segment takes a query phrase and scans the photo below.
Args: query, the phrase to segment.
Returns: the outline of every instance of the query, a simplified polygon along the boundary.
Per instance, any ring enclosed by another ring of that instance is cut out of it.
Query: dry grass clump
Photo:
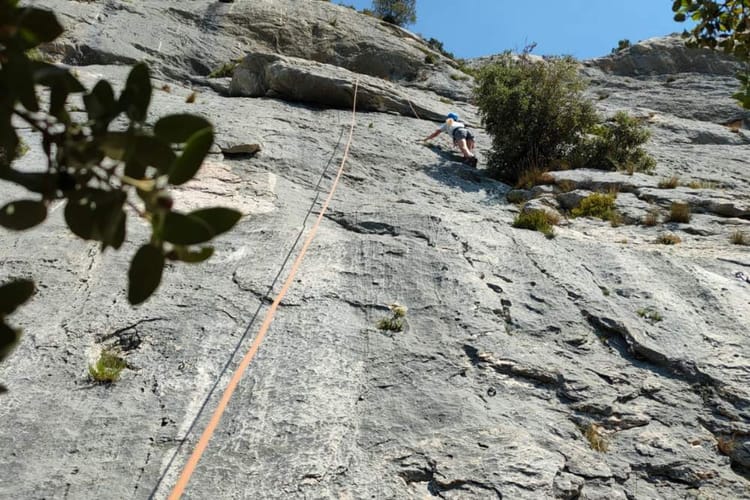
[[[607,439],[603,428],[597,424],[591,423],[583,429],[584,435],[592,449],[598,452],[607,452],[609,447],[609,443]]]
[[[673,189],[677,187],[680,182],[680,178],[676,176],[673,176],[667,179],[663,179],[658,183],[658,187],[662,189]]]
[[[641,222],[644,226],[651,227],[655,226],[659,224],[659,218],[660,214],[658,209],[651,209],[643,218]]]
[[[694,180],[684,184],[685,186],[694,189],[719,189],[719,184],[714,181],[702,181]]]
[[[682,241],[680,237],[674,234],[670,233],[663,233],[656,238],[656,243],[667,245],[674,245],[678,244]]]
[[[404,324],[404,319],[407,313],[408,309],[406,306],[394,303],[388,306],[392,313],[392,317],[387,317],[380,320],[377,325],[378,329],[385,331],[399,332],[403,330]]]
[[[722,454],[726,456],[730,456],[733,452],[736,445],[736,439],[733,437],[729,437],[719,436],[717,439],[717,445],[718,451]]]
[[[576,183],[572,181],[567,179],[563,179],[557,183],[557,185],[561,192],[568,192],[572,191],[576,189]]]
[[[730,236],[730,243],[737,245],[750,245],[750,237],[744,232],[740,230],[735,230]]]
[[[687,203],[673,202],[670,208],[669,221],[673,222],[677,222],[686,223],[690,221],[691,217],[691,212],[690,207]]]
[[[528,189],[538,185],[555,185],[555,178],[546,170],[534,167],[523,171],[519,176],[516,186],[517,188]]]

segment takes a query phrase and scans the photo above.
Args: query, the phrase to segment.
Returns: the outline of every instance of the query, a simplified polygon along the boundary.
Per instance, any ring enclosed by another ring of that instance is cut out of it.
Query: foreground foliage
[[[696,23],[692,29],[686,33],[688,46],[705,47],[720,50],[735,57],[744,64],[744,68],[737,76],[741,85],[740,90],[732,96],[746,109],[750,109],[750,2],[746,0],[673,0],[672,10],[675,14],[674,19],[679,22],[683,22],[689,19]]]
[[[29,193],[22,198],[3,203],[0,207],[0,225],[7,230],[20,231],[35,227],[44,221],[53,203],[64,203],[64,219],[70,231],[81,238],[100,243],[102,249],[120,249],[126,239],[128,218],[126,211],[137,214],[150,224],[151,234],[135,253],[129,269],[128,299],[131,304],[143,303],[158,287],[166,260],[200,262],[210,257],[214,250],[204,244],[234,226],[242,214],[233,210],[217,207],[182,213],[175,210],[167,187],[184,184],[195,176],[213,143],[213,128],[207,120],[196,115],[178,114],[162,117],[152,127],[145,125],[153,89],[146,64],[134,65],[119,96],[109,82],[101,80],[89,91],[71,72],[32,56],[39,45],[54,41],[64,31],[53,12],[37,8],[19,6],[17,0],[0,0],[0,179],[23,188]],[[18,339],[18,332],[5,324],[5,317],[33,294],[33,284],[26,280],[14,280],[0,288],[0,359],[6,355]],[[32,170],[19,168],[16,162],[22,152],[18,129],[30,128],[38,137],[47,162]],[[86,113],[72,114],[82,105]],[[68,101],[75,100],[75,109]]]

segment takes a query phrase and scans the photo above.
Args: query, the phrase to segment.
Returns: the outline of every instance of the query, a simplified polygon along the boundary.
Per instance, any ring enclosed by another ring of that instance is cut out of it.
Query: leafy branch
[[[5,203],[0,208],[0,226],[13,231],[27,230],[43,223],[52,202],[59,201],[65,203],[64,218],[69,230],[82,239],[99,242],[102,250],[121,248],[126,238],[128,219],[126,207],[150,224],[151,236],[136,251],[128,272],[128,301],[135,305],[146,301],[158,287],[166,260],[196,263],[208,259],[214,252],[206,243],[232,228],[242,216],[238,211],[215,206],[183,214],[175,210],[168,188],[186,183],[196,175],[214,142],[213,126],[202,117],[188,114],[175,114],[161,117],[152,127],[146,122],[152,95],[152,86],[148,67],[141,63],[132,68],[118,97],[109,81],[101,80],[89,91],[69,70],[28,57],[39,45],[52,42],[64,31],[53,12],[44,9],[18,6],[18,0],[0,0],[0,180],[20,186],[29,193],[26,197]],[[5,324],[5,317],[33,295],[34,284],[26,280],[14,280],[0,287],[0,361],[17,341],[19,333]],[[47,161],[43,171],[28,172],[14,164],[19,156],[18,126],[25,123],[38,136]],[[77,95],[84,103],[85,117],[73,117],[67,101]]]

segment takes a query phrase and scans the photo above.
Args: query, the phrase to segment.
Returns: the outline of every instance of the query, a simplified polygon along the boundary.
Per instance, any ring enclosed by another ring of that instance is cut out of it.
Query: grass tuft
[[[240,64],[240,60],[235,60],[223,64],[219,67],[212,71],[208,76],[208,78],[215,78],[232,77],[235,70]]]
[[[676,176],[673,176],[667,179],[663,179],[658,183],[658,187],[662,189],[673,189],[677,187],[680,182],[680,178]]]
[[[730,236],[730,243],[737,245],[750,245],[750,237],[744,232],[740,230],[735,230]]]
[[[644,226],[651,227],[658,225],[659,221],[659,216],[660,214],[658,209],[652,209],[642,218],[642,223]]]
[[[102,384],[110,384],[116,382],[119,378],[121,373],[127,366],[127,362],[122,358],[118,356],[113,352],[108,350],[103,350],[97,362],[93,365],[89,365],[89,376],[96,382]]]
[[[691,212],[690,207],[687,203],[673,202],[670,208],[669,221],[673,222],[677,222],[686,223],[690,221],[691,217]]]
[[[594,193],[581,200],[578,207],[573,209],[571,213],[573,217],[593,217],[608,221],[615,227],[622,223],[622,219],[615,207],[616,192],[608,193]]]
[[[678,244],[682,241],[680,237],[674,234],[670,233],[663,233],[656,238],[656,243],[667,245],[674,245]]]
[[[555,235],[554,226],[560,222],[557,216],[549,212],[542,210],[534,210],[536,211],[524,212],[519,213],[514,220],[512,225],[516,228],[533,230],[541,232],[548,238],[553,238]]]
[[[379,329],[385,331],[401,332],[403,329],[403,319],[398,317],[392,316],[394,317],[383,318],[378,322],[377,327]]]
[[[653,307],[651,306],[637,310],[637,314],[641,317],[646,319],[652,322],[659,322],[663,320],[663,318],[659,312]]]
[[[585,427],[584,431],[584,435],[593,450],[603,453],[608,451],[609,443],[602,427],[593,423]]]

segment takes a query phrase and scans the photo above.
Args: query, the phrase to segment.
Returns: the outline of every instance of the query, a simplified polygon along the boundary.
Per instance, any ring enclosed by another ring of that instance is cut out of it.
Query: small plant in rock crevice
[[[522,212],[517,215],[512,224],[514,228],[534,230],[541,232],[548,238],[553,238],[555,235],[554,228],[559,222],[559,217],[551,213],[544,210],[533,210],[535,211]]]
[[[232,77],[236,68],[240,65],[240,60],[235,60],[223,64],[219,67],[212,71],[208,76],[208,78],[213,78]]]
[[[408,309],[407,307],[394,302],[389,307],[392,313],[390,317],[383,318],[378,321],[377,328],[384,331],[401,332],[404,326],[404,322]]]
[[[658,209],[654,208],[654,209],[649,210],[647,214],[643,218],[641,222],[643,226],[652,227],[658,225],[659,221],[660,213]]]
[[[690,207],[687,203],[673,202],[670,207],[669,220],[671,222],[689,223],[691,217],[691,212]]]
[[[673,189],[680,185],[680,178],[676,176],[671,177],[666,179],[662,179],[662,180],[658,182],[658,187],[661,189]]]
[[[744,232],[740,230],[735,230],[730,236],[730,243],[737,245],[750,245],[750,237]]]
[[[677,235],[670,233],[663,233],[656,238],[656,243],[667,245],[675,245],[681,243],[681,238]]]
[[[727,437],[723,436],[716,437],[717,444],[717,448],[720,453],[726,456],[731,456],[733,452],[736,445],[736,436]]]
[[[637,313],[640,317],[644,318],[653,323],[662,321],[663,319],[662,315],[653,307],[649,306],[649,307],[642,308],[637,310]]]
[[[119,378],[121,373],[127,366],[127,362],[111,350],[103,350],[99,358],[95,364],[89,366],[89,376],[96,382],[102,384],[110,384],[116,382]]]
[[[607,452],[609,448],[609,443],[603,428],[595,423],[592,423],[583,428],[584,435],[592,449],[598,452],[603,453]]]
[[[594,193],[581,200],[578,206],[571,211],[572,217],[593,217],[612,222],[613,224],[618,223],[620,219],[615,207],[616,194],[612,193]]]

